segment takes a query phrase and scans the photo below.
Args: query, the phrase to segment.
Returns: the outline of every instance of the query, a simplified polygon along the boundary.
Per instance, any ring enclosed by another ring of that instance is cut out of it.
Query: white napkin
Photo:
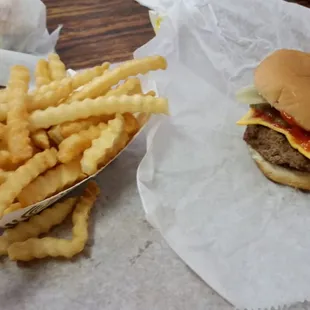
[[[9,69],[12,65],[19,64],[28,65],[32,72],[35,64],[39,57],[45,57],[48,53],[53,52],[58,39],[61,25],[50,35],[46,28],[46,8],[42,1],[38,0],[1,0],[0,3],[0,85],[5,85],[8,77]]]
[[[165,16],[158,35],[135,53],[135,58],[159,53],[168,59],[168,71],[150,73],[150,78],[156,81],[159,94],[170,98],[171,118],[155,117],[150,125],[148,135],[148,151],[139,168],[137,176],[140,194],[149,221],[158,228],[173,249],[197,274],[227,300],[237,307],[253,309],[289,304],[310,298],[310,195],[277,185],[266,179],[254,164],[242,139],[243,129],[234,124],[249,108],[236,102],[234,94],[239,87],[252,83],[253,70],[260,60],[275,49],[283,47],[310,51],[310,9],[278,0],[174,0],[140,0],[154,9],[159,8]]]

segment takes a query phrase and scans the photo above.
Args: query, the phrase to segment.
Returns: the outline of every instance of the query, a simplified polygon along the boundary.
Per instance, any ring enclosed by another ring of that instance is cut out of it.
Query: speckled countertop
[[[84,254],[71,261],[47,259],[26,264],[16,264],[5,259],[1,261],[0,301],[1,309],[38,310],[45,309],[54,310],[73,309],[78,310],[113,309],[163,309],[167,310],[174,309],[232,309],[224,300],[215,293],[177,257],[157,231],[151,227],[145,219],[144,213],[136,187],[136,170],[144,151],[143,139],[138,139],[119,159],[106,169],[99,179],[102,190],[102,194],[92,213],[91,226],[91,239]],[[68,222],[68,227],[56,234],[67,235],[70,227]]]

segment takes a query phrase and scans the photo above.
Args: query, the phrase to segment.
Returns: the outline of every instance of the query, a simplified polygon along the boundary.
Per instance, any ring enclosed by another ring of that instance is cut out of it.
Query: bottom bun
[[[295,170],[287,169],[278,165],[271,164],[267,161],[256,151],[253,148],[249,147],[250,153],[252,157],[256,163],[258,167],[263,173],[267,178],[277,183],[289,186],[295,188],[310,191],[310,172],[303,172]]]

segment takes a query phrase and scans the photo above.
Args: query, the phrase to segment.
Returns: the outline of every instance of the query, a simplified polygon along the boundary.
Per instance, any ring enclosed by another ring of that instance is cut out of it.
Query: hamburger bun
[[[310,191],[310,172],[302,172],[295,170],[287,169],[283,167],[276,165],[270,163],[263,158],[259,153],[249,146],[248,146],[251,155],[258,167],[266,177],[274,182],[284,185],[286,185],[294,188],[303,190]]]
[[[298,125],[308,131],[310,131],[310,53],[301,52],[296,50],[280,49],[265,58],[257,67],[254,74],[254,83],[257,90],[275,109],[285,112],[289,115],[292,116]]]

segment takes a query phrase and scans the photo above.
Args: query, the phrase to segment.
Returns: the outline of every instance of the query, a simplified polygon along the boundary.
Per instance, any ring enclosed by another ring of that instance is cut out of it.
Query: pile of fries
[[[29,90],[30,72],[26,67],[18,65],[12,67],[7,87],[0,91],[0,218],[7,214],[40,202],[65,190],[94,174],[112,160],[128,143],[136,134],[150,114],[168,114],[168,99],[157,97],[153,90],[144,95],[138,75],[154,70],[165,70],[167,66],[166,60],[160,56],[150,56],[142,59],[130,60],[111,70],[109,63],[81,71],[72,77],[68,76],[66,67],[57,54],[50,54],[47,60],[38,61],[35,72],[36,89]],[[70,258],[83,250],[88,238],[88,221],[89,213],[100,190],[94,181],[90,181],[82,197],[72,197],[58,203],[10,229],[6,229],[0,239],[0,255],[8,255],[10,259],[27,261],[36,258],[42,258],[48,256]],[[49,237],[37,238],[42,234],[49,232],[53,226],[60,224],[72,212],[72,240]]]
[[[99,188],[95,182],[91,181],[80,198],[75,197],[69,198],[62,202],[57,203],[52,207],[45,210],[41,213],[30,218],[28,222],[22,222],[10,229],[6,229],[4,233],[0,238],[0,255],[8,255],[11,260],[28,261],[36,258],[55,257],[59,257],[70,258],[79,253],[84,249],[88,238],[88,222],[89,214],[99,192]],[[38,238],[41,234],[45,234],[49,232],[53,226],[61,224],[72,211],[72,221],[73,225],[72,232],[72,239],[64,239],[49,237]]]
[[[58,193],[72,186],[95,173],[112,159],[123,149],[139,130],[141,126],[139,118],[155,113],[169,114],[167,99],[156,97],[154,92],[143,93],[138,75],[154,70],[165,70],[167,66],[166,60],[160,56],[151,56],[141,59],[130,60],[112,69],[108,63],[81,71],[72,77],[68,76],[65,66],[57,54],[50,54],[47,60],[40,60],[37,64],[35,72],[36,89],[29,91],[30,72],[26,67],[17,65],[11,68],[8,86],[0,93],[0,216],[37,203]]]

